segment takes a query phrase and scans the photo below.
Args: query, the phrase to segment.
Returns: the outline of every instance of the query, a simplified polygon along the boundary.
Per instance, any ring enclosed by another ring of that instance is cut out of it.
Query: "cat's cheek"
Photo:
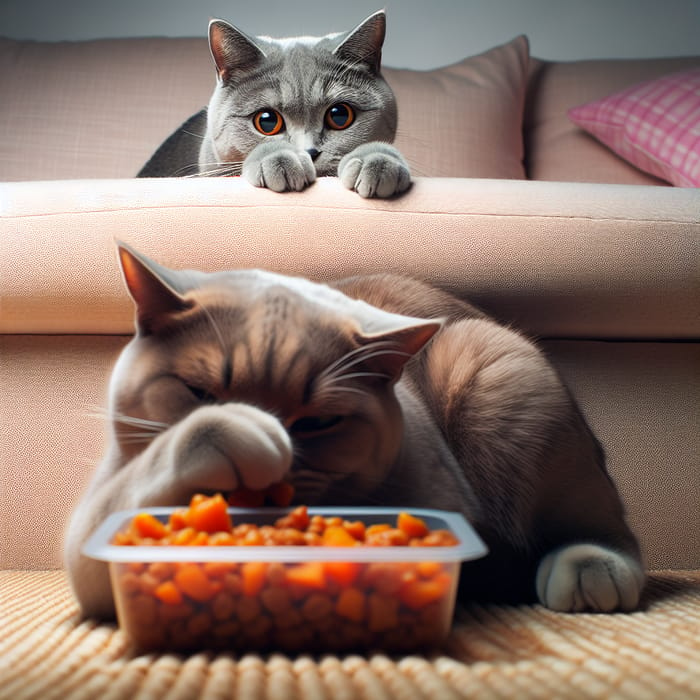
[[[143,391],[141,400],[144,412],[150,420],[154,420],[172,425],[193,411],[198,405],[197,400],[181,381],[173,377],[163,376],[149,383]]]

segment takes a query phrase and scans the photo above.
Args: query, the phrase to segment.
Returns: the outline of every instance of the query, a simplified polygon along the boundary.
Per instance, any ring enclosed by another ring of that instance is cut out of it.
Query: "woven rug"
[[[188,700],[196,698],[258,700],[391,700],[479,698],[612,698],[680,700],[700,698],[700,571],[653,572],[641,611],[628,615],[556,614],[540,607],[472,606],[458,609],[453,630],[445,646],[430,656],[389,657],[385,655],[320,657],[246,654],[136,655],[115,626],[80,621],[63,572],[1,571],[0,576],[0,699],[5,700],[119,700]]]

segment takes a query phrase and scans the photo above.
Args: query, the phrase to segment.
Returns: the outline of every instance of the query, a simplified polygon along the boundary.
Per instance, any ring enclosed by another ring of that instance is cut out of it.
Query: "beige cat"
[[[74,514],[67,533],[66,558],[74,590],[86,615],[109,616],[115,614],[105,565],[82,557],[79,549],[105,515],[117,509],[186,503],[193,492],[231,491],[241,484],[258,490],[287,476],[296,485],[296,502],[311,504],[377,504],[433,507],[464,512],[488,544],[490,555],[464,567],[462,596],[508,601],[537,599],[556,611],[632,609],[637,605],[644,580],[637,542],[626,524],[620,499],[605,469],[603,453],[568,391],[538,349],[521,335],[494,322],[477,309],[423,283],[394,276],[356,277],[328,286],[262,271],[207,273],[169,270],[120,244],[119,253],[124,277],[137,308],[137,332],[116,363],[110,387],[111,444]]]

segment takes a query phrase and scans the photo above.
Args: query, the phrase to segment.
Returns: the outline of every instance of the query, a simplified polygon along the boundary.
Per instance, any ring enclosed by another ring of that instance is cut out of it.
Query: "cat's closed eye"
[[[204,388],[186,383],[185,384],[186,387],[197,401],[201,403],[216,403],[216,397]]]
[[[344,417],[340,415],[320,415],[318,416],[305,416],[296,420],[290,427],[290,432],[299,436],[311,436],[328,431],[341,423]]]

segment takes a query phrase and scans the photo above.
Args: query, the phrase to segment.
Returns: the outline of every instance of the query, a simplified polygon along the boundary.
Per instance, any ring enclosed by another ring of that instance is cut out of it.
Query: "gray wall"
[[[383,63],[398,67],[429,68],[447,64],[504,42],[521,33],[529,35],[532,55],[555,60],[587,58],[633,57],[700,54],[700,0],[385,0],[389,23]],[[128,36],[204,36],[209,17],[224,17],[251,34],[267,34],[275,36],[312,35],[350,29],[371,12],[382,7],[384,0],[246,0],[41,0],[0,0],[0,35],[47,40],[68,40]]]

